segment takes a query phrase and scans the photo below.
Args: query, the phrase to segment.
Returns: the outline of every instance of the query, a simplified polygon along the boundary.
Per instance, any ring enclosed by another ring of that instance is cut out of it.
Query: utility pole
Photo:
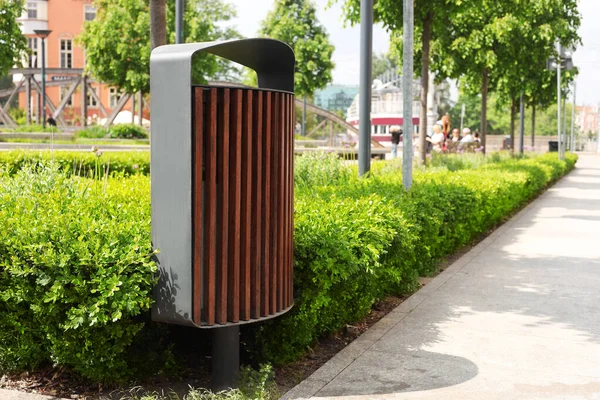
[[[561,131],[561,71],[561,46],[559,41],[556,46],[557,46],[558,59],[557,60],[557,89],[558,119],[558,130],[557,128],[558,136],[558,151],[559,159],[563,160],[562,159]]]
[[[408,190],[412,187],[412,177],[413,147],[412,143],[413,135],[413,122],[412,118],[413,102],[413,71],[414,55],[413,51],[414,45],[414,4],[413,0],[404,0],[403,5],[403,78],[402,86],[403,92],[403,184],[405,189]]]
[[[573,151],[572,152],[576,150],[574,134],[575,111],[576,109],[576,81],[574,81],[573,84],[573,104],[572,111],[571,128],[570,151]]]
[[[176,28],[175,26],[176,36],[176,44],[180,44],[185,42],[184,39],[184,21],[183,17],[184,9],[184,0],[175,0],[176,10],[176,16],[175,20]]]
[[[373,0],[361,0],[360,18],[361,26],[360,59],[359,120],[359,152],[358,156],[359,166],[359,177],[369,172],[370,168],[371,154],[371,105],[372,65],[372,41],[373,19]]]

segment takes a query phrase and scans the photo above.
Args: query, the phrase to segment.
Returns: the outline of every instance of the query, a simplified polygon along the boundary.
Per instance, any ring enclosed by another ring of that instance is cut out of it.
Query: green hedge
[[[56,151],[52,152],[46,151],[16,150],[16,151],[0,152],[0,170],[6,171],[9,175],[13,175],[25,167],[32,166],[35,170],[51,164],[55,165],[60,171],[80,176],[91,177],[100,175],[133,175],[138,174],[149,175],[150,169],[150,157],[149,152],[102,152],[102,146],[94,148],[90,147],[90,151]]]
[[[108,138],[131,139],[147,139],[149,135],[147,130],[139,125],[131,124],[116,124],[118,125],[113,125],[108,128],[101,126],[93,126],[77,131],[77,137],[86,138]]]
[[[297,178],[302,189],[297,190],[295,205],[295,306],[290,313],[253,331],[247,339],[261,356],[273,362],[284,363],[295,360],[322,334],[337,330],[364,317],[374,302],[385,295],[406,293],[417,287],[417,276],[434,272],[441,257],[450,254],[500,222],[512,212],[522,206],[545,187],[574,167],[577,156],[568,153],[566,162],[559,162],[555,153],[530,159],[516,160],[501,156],[491,157],[478,168],[469,169],[473,163],[447,159],[454,172],[440,165],[434,170],[417,170],[414,175],[414,185],[408,193],[403,190],[401,171],[388,162],[376,165],[370,179],[351,179],[342,183],[334,175],[334,184],[319,187],[315,184],[323,179],[318,162],[312,173]],[[322,164],[328,169],[332,159]]]
[[[151,293],[156,267],[151,258],[149,181],[147,177],[115,178],[107,181],[68,177],[55,169],[41,168],[36,172],[27,168],[11,178],[5,175],[0,180],[0,366],[3,371],[31,368],[46,363],[70,367],[84,376],[96,380],[115,380],[131,376],[131,360],[125,355],[144,324],[138,317],[151,306]]]
[[[472,162],[447,159],[433,168],[415,171],[413,189],[404,192],[398,163],[374,163],[370,179],[357,179],[354,169],[331,155],[313,154],[300,157],[296,164],[295,232],[295,307],[286,315],[263,324],[244,328],[244,343],[264,359],[278,363],[293,361],[320,336],[354,322],[368,313],[373,303],[384,295],[407,293],[418,287],[417,277],[434,271],[439,260],[497,224],[574,166],[577,157],[568,153],[566,162],[557,161],[555,153],[521,160],[493,156]],[[95,380],[113,380],[138,374],[132,353],[160,360],[152,351],[143,351],[148,340],[147,311],[151,303],[151,289],[155,267],[151,261],[149,178],[141,175],[95,180],[73,176],[71,164],[83,156],[76,152],[73,159],[56,155],[53,170],[43,167],[49,156],[34,156],[30,167],[14,153],[0,155],[5,171],[0,177],[0,368],[6,370],[28,369],[49,362],[67,367]],[[98,157],[92,154],[86,165],[93,171]],[[123,174],[144,170],[121,168]],[[138,153],[128,153],[128,157],[147,157]],[[123,158],[123,165],[131,165],[131,160]],[[160,364],[146,361],[145,366]]]

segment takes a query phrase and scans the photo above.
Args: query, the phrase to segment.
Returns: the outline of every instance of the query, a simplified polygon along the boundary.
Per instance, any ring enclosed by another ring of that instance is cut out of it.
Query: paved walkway
[[[392,312],[288,394],[284,398],[421,399],[501,400],[512,399],[600,399],[600,156],[582,155],[574,171]]]

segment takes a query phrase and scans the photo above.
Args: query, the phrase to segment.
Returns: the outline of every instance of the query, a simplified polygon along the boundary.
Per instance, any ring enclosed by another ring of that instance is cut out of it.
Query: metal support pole
[[[558,130],[557,128],[558,136],[558,153],[559,159],[562,159],[561,134],[561,74],[561,47],[560,43],[557,43],[557,55],[558,53],[557,62],[557,95],[558,113],[557,111],[558,117]]]
[[[81,126],[86,128],[87,124],[87,115],[88,95],[87,91],[88,89],[87,80],[87,76],[83,74],[81,85],[81,91],[82,95],[81,104],[81,119],[82,117]]]
[[[372,41],[373,19],[373,0],[361,0],[361,12],[360,16],[361,30],[360,55],[360,77],[359,100],[359,150],[358,154],[359,170],[359,177],[369,172],[371,159],[371,103],[372,67]]]
[[[134,124],[135,122],[135,102],[136,104],[135,97],[135,93],[132,93],[131,100],[131,124]]]
[[[42,45],[41,43],[42,51],[42,73],[41,77],[42,81],[42,95],[41,93],[42,101],[42,111],[41,115],[42,123],[42,128],[45,129],[46,127],[46,97],[45,99],[46,90],[45,61],[45,38],[42,37]]]
[[[565,96],[563,100],[563,127],[562,131],[563,143],[562,150],[561,159],[564,159],[565,157],[567,145],[567,96]]]
[[[219,391],[237,387],[239,371],[239,350],[240,346],[239,335],[239,326],[232,326],[214,329],[212,336],[212,386],[214,391]]]
[[[525,116],[525,110],[523,98],[523,93],[521,93],[520,98],[520,120],[519,141],[519,153],[522,155],[524,152],[524,138]]]
[[[183,30],[184,24],[183,16],[184,10],[184,0],[176,0],[175,4],[176,6],[176,15],[175,22],[176,26],[175,28],[176,36],[175,40],[176,44],[184,43],[184,34]]]
[[[303,102],[302,124],[302,133],[301,131],[302,136],[306,136],[306,112],[307,102],[306,95],[304,95]]]
[[[141,91],[139,91],[138,94],[138,112],[139,126],[143,126],[143,95]]]
[[[414,45],[414,5],[413,0],[404,0],[403,5],[403,14],[404,18],[403,25],[403,73],[402,77],[403,101],[403,179],[404,189],[409,190],[412,186],[412,176],[413,146],[412,142],[413,136],[413,122],[412,118],[413,104],[413,71],[414,55],[413,51]]]
[[[26,81],[26,124],[29,125],[31,124],[32,110],[32,106],[31,108],[32,102],[31,80],[31,76],[28,75]]]
[[[573,103],[572,107],[571,126],[570,151],[576,151],[574,132],[575,113],[576,107],[576,81],[574,81],[573,84]]]

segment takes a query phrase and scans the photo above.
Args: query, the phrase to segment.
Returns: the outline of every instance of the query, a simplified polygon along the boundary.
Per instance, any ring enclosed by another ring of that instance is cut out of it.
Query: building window
[[[31,68],[37,68],[38,48],[38,42],[37,38],[28,37],[28,47],[30,51],[30,53],[28,61],[28,67]]]
[[[37,3],[35,2],[27,2],[27,11],[28,19],[37,19],[38,17],[38,10]]]
[[[61,86],[60,89],[60,101],[62,102],[69,89],[69,88],[65,86]],[[71,106],[73,105],[72,100],[72,96],[69,96],[69,98],[66,104],[66,106]]]
[[[91,92],[94,91],[95,94],[95,89],[91,88],[88,88],[87,93],[87,106],[90,107],[94,108],[98,107],[98,104],[95,97],[94,96],[93,97]]]
[[[96,7],[92,5],[88,4],[85,4],[84,7],[84,19],[87,21],[92,21],[95,19],[96,15]]]
[[[122,94],[116,89],[118,88],[111,87],[109,90],[109,100],[110,108],[115,108],[119,102],[121,98]]]
[[[60,39],[60,68],[72,68],[72,56],[73,58],[72,49],[72,39]]]

